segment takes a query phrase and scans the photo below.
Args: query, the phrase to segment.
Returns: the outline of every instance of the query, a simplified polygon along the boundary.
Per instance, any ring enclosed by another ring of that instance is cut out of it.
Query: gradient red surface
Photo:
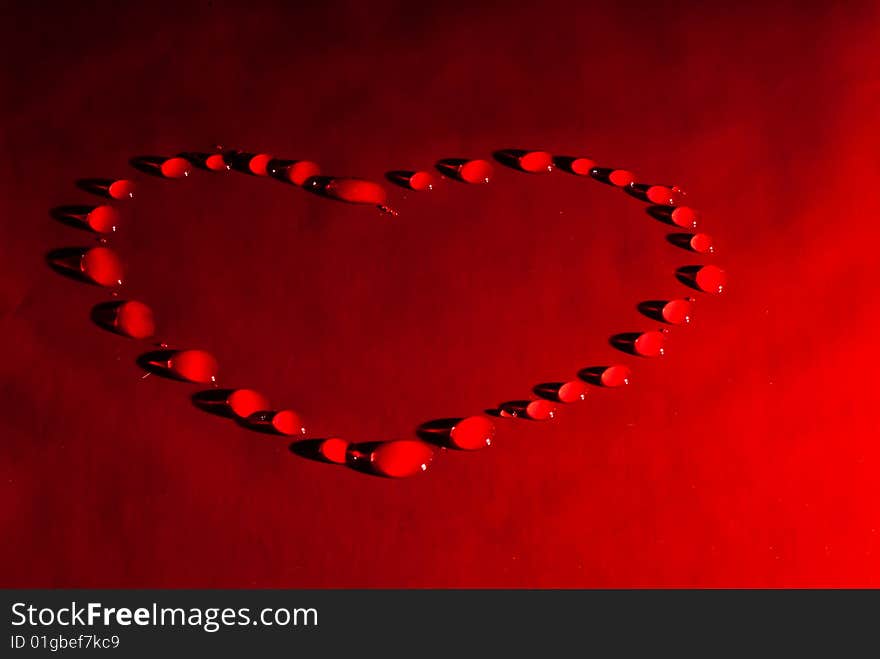
[[[876,6],[754,3],[732,9],[680,4],[463,6],[355,3],[319,7],[213,2],[186,9],[79,4],[43,14],[19,2],[5,8],[0,181],[0,330],[6,350],[1,366],[0,581],[4,586],[215,587],[475,586],[880,586],[880,497],[875,335],[880,313],[876,303],[880,70]],[[538,382],[571,380],[580,368],[621,362],[633,368],[633,383],[622,390],[598,390],[548,423],[500,418],[491,448],[440,454],[426,474],[395,482],[293,455],[285,438],[256,433],[196,408],[188,398],[203,387],[148,376],[134,364],[145,345],[95,327],[88,313],[108,292],[58,276],[43,261],[49,249],[94,244],[94,237],[50,219],[50,207],[99,202],[74,186],[76,178],[137,176],[138,197],[123,204],[114,242],[127,266],[126,294],[153,306],[160,338],[175,347],[208,349],[218,357],[223,386],[252,387],[302,415],[310,436],[365,441],[406,438],[425,420],[473,414],[507,400],[524,399]],[[610,186],[560,171],[536,177],[499,166],[486,187],[439,181],[430,193],[385,186],[399,218],[319,197],[268,178],[200,171],[174,182],[142,176],[128,166],[128,158],[208,148],[215,144],[319,162],[323,173],[380,180],[388,170],[429,170],[439,158],[489,158],[499,148],[546,150],[632,170],[642,182],[684,186],[716,243],[713,257],[685,252],[664,239],[672,228],[646,215],[645,205]],[[718,298],[698,293],[691,325],[672,328],[660,359],[623,355],[607,343],[611,334],[658,329],[635,309],[639,301],[687,296],[675,269],[712,260],[729,271],[728,291]]]

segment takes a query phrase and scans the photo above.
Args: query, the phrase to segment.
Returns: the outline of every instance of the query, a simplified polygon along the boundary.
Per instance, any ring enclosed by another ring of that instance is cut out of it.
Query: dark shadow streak
[[[649,300],[638,303],[637,307],[638,311],[649,318],[662,322],[667,322],[662,314],[662,310],[669,301],[664,300]]]
[[[56,249],[48,252],[45,256],[46,263],[57,273],[78,282],[93,285],[98,285],[85,275],[80,268],[80,264],[83,254],[90,248],[84,247],[67,247]]]
[[[635,342],[641,334],[635,332],[628,332],[613,335],[608,339],[611,346],[625,353],[633,355],[637,355],[635,348]]]
[[[424,423],[419,426],[416,431],[417,436],[427,442],[445,448],[457,448],[452,443],[450,439],[450,433],[453,427],[463,419],[459,417],[457,418],[444,418],[431,420]]]
[[[578,372],[578,377],[589,384],[596,386],[602,386],[601,379],[602,373],[609,367],[605,366],[594,366],[585,368]]]
[[[692,265],[680,267],[676,272],[676,278],[682,283],[697,291],[701,291],[696,281],[696,275],[702,266]]]

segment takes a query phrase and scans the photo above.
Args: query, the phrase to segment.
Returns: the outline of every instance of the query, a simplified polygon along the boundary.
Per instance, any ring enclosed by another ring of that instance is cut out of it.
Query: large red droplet
[[[248,167],[251,173],[258,176],[268,176],[268,165],[273,158],[274,157],[268,154],[263,153],[252,156],[248,163]]]
[[[600,376],[600,381],[603,386],[608,387],[620,387],[629,384],[631,374],[631,370],[627,367],[623,365],[613,365],[605,369]]]
[[[418,191],[430,191],[433,187],[433,177],[429,172],[423,171],[417,171],[412,174],[408,180],[408,184],[411,189]]]
[[[190,174],[192,167],[191,163],[186,159],[182,157],[173,157],[164,161],[160,168],[162,174],[165,178],[176,179],[186,177]]]
[[[459,170],[459,176],[465,182],[473,184],[483,184],[488,183],[491,177],[493,168],[490,162],[480,159],[475,159],[462,164]]]
[[[526,407],[526,413],[529,418],[538,421],[550,420],[556,417],[556,407],[551,402],[544,399],[538,399],[530,402]]]
[[[267,398],[262,394],[252,389],[242,388],[237,389],[230,393],[226,400],[227,407],[239,418],[246,419],[256,412],[270,410],[270,404]]]
[[[580,401],[585,400],[588,390],[586,384],[579,380],[567,382],[561,385],[557,393],[557,396],[561,402],[569,404]]]
[[[673,195],[671,189],[665,186],[654,185],[649,187],[645,193],[648,200],[653,204],[666,205],[672,205]]]
[[[661,311],[662,316],[665,321],[671,324],[684,324],[689,323],[691,319],[692,305],[690,299],[678,299],[667,302],[663,307]]]
[[[707,265],[700,268],[697,272],[695,277],[697,286],[703,291],[718,294],[722,293],[727,283],[727,276],[724,270],[714,265]]]
[[[553,170],[553,159],[552,154],[544,151],[530,151],[519,157],[519,166],[523,171],[531,173],[547,173]]]
[[[327,185],[325,189],[326,193],[337,199],[350,203],[374,205],[382,205],[386,199],[386,192],[382,186],[374,182],[366,180],[353,178],[334,178]]]
[[[608,177],[609,182],[618,187],[624,187],[629,185],[635,181],[635,175],[628,170],[616,169],[611,172]]]
[[[155,332],[155,323],[152,309],[144,303],[137,301],[125,301],[116,308],[114,326],[118,332],[134,339],[143,339],[153,336]]]
[[[637,354],[646,357],[656,357],[664,355],[665,333],[658,331],[649,331],[639,335],[634,342],[634,349]]]
[[[332,463],[339,464],[345,464],[350,443],[340,438],[328,438],[319,443],[318,451],[323,458]]]
[[[208,170],[216,172],[227,171],[231,168],[224,155],[217,153],[208,156],[205,160],[205,166]]]
[[[215,379],[219,369],[218,364],[214,356],[203,350],[194,349],[174,352],[169,361],[169,368],[177,376],[185,380],[198,383],[210,383]]]
[[[671,214],[671,218],[674,224],[687,228],[696,228],[700,218],[698,212],[691,208],[686,206],[681,206],[674,209]]]
[[[490,445],[494,437],[495,431],[495,426],[490,420],[482,416],[472,416],[461,420],[450,430],[450,440],[452,444],[458,448],[468,450],[476,450]]]
[[[118,200],[129,199],[135,197],[136,185],[133,181],[125,179],[119,179],[110,184],[107,191],[110,197]]]
[[[389,477],[399,478],[412,476],[426,470],[433,458],[433,451],[430,446],[423,442],[416,440],[395,440],[380,444],[370,455],[370,461],[373,468],[377,473]]]
[[[295,412],[291,410],[282,410],[275,413],[272,417],[271,423],[275,430],[283,435],[290,436],[306,434],[301,417]]]
[[[298,186],[301,186],[309,179],[320,174],[320,168],[318,164],[311,161],[303,160],[294,162],[287,167],[286,174],[289,181]]]
[[[99,205],[92,209],[86,216],[86,222],[93,231],[104,234],[111,233],[115,231],[119,221],[119,212],[114,208],[108,205]]]
[[[575,174],[582,176],[586,176],[589,175],[590,171],[596,167],[595,161],[584,157],[578,157],[573,160],[570,165],[571,171]]]
[[[82,256],[80,262],[80,269],[85,276],[97,284],[107,287],[119,286],[122,282],[123,270],[121,261],[116,252],[106,247],[95,247],[86,251]]]
[[[710,235],[703,233],[696,233],[690,239],[689,244],[694,251],[700,253],[714,253],[714,248],[713,241]]]

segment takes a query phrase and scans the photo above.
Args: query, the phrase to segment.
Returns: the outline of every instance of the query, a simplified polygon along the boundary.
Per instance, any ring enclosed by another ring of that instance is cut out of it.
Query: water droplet
[[[433,189],[434,177],[429,172],[423,171],[415,171],[409,178],[407,182],[408,186],[413,190],[420,191],[429,191]]]
[[[95,207],[87,213],[85,220],[88,226],[94,231],[100,234],[107,234],[115,231],[119,221],[120,216],[118,211],[110,205],[100,205]]]
[[[306,432],[301,418],[297,413],[291,410],[282,410],[273,413],[271,420],[271,424],[276,431],[281,434],[287,436],[302,435]]]
[[[332,463],[339,464],[345,464],[350,443],[342,438],[329,438],[321,441],[318,447],[318,452],[323,458]]]
[[[681,206],[674,209],[671,214],[671,219],[673,223],[681,227],[690,228],[696,228],[700,219],[700,216],[698,212],[691,208],[686,206]]]
[[[665,321],[671,324],[685,324],[691,322],[692,304],[690,298],[683,299],[678,299],[667,302],[663,307],[661,311],[662,316]]]
[[[531,173],[547,173],[552,171],[553,167],[553,155],[544,151],[530,151],[519,156],[518,161],[519,166],[523,171]]]
[[[655,357],[662,356],[665,352],[664,343],[665,345],[665,334],[659,331],[649,331],[641,334],[634,340],[633,348],[637,354],[646,357]]]
[[[495,431],[495,426],[490,420],[482,416],[472,416],[461,420],[450,430],[450,440],[452,444],[458,448],[466,450],[476,450],[490,445],[494,437]]]
[[[273,157],[269,154],[261,153],[252,156],[248,162],[248,168],[251,173],[257,176],[268,176],[268,166]]]
[[[80,269],[82,273],[96,284],[107,287],[117,286],[121,283],[123,270],[121,260],[115,251],[107,247],[99,246],[87,250],[80,259]]]
[[[116,309],[113,324],[115,329],[123,335],[136,339],[147,339],[155,334],[155,323],[152,309],[144,303],[132,300],[121,303]]]
[[[629,384],[631,376],[631,369],[624,365],[614,365],[608,367],[601,373],[600,382],[604,387],[621,387]]]
[[[690,246],[695,252],[702,253],[714,253],[714,248],[713,241],[710,235],[705,233],[696,233],[691,237],[689,242]]]
[[[662,205],[673,205],[673,194],[671,189],[665,186],[654,185],[649,187],[645,193],[647,199],[652,203]]]
[[[530,402],[526,407],[525,413],[530,419],[538,421],[551,420],[555,418],[556,414],[556,406],[549,401],[543,399],[539,399]]]
[[[224,155],[220,153],[208,155],[204,162],[206,168],[211,171],[218,172],[227,171],[231,169],[231,166]]]
[[[133,181],[125,179],[119,179],[110,184],[107,190],[107,194],[114,199],[121,200],[134,198],[137,186]]]
[[[574,380],[562,384],[557,392],[557,396],[561,402],[568,404],[585,400],[588,389],[585,383],[579,380]]]
[[[289,181],[297,186],[301,186],[309,179],[320,174],[320,168],[318,164],[314,162],[305,160],[301,160],[292,163],[286,167],[286,176]]]
[[[727,276],[724,270],[714,265],[707,265],[701,267],[696,273],[695,280],[698,287],[705,292],[719,294],[723,292],[727,283]]]
[[[324,193],[336,199],[350,203],[379,206],[383,205],[386,199],[386,190],[380,185],[371,181],[354,178],[332,178],[323,188]]]
[[[173,157],[167,159],[161,164],[160,169],[162,176],[169,179],[177,179],[189,176],[192,170],[192,165],[188,159],[181,157]]]
[[[635,182],[635,175],[631,172],[627,170],[615,169],[608,174],[608,181],[615,186],[620,187],[625,187]]]
[[[243,388],[232,391],[226,399],[226,403],[229,409],[239,418],[245,419],[257,412],[269,410],[270,406],[268,399],[262,394],[252,389]]]
[[[424,442],[416,440],[396,440],[381,443],[370,453],[369,458],[370,463],[375,472],[384,476],[397,478],[413,476],[426,470],[433,458],[434,453],[430,446]]]
[[[493,171],[493,168],[490,162],[480,159],[475,159],[463,163],[459,168],[459,176],[464,182],[472,184],[485,184],[489,182]]]
[[[185,380],[198,383],[210,383],[217,375],[219,368],[217,361],[213,355],[204,350],[193,349],[174,352],[168,362],[168,368],[177,376]]]
[[[588,158],[583,157],[573,158],[570,164],[570,169],[572,173],[581,176],[588,176],[591,170],[596,167],[596,162]]]

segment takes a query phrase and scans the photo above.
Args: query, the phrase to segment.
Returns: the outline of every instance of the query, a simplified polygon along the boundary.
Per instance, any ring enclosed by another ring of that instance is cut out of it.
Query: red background
[[[78,3],[40,12],[23,2],[4,3],[0,185],[0,331],[5,349],[1,367],[0,577],[4,586],[282,587],[367,586],[880,586],[876,323],[879,15],[871,3],[632,4],[336,4],[197,3],[183,8]],[[642,181],[683,184],[718,243],[718,261],[731,275],[728,294],[700,297],[692,326],[673,329],[664,359],[640,361],[608,346],[611,333],[657,328],[634,308],[641,300],[686,295],[673,270],[701,260],[665,242],[670,228],[645,215],[644,205],[607,186],[560,172],[537,178],[498,166],[489,187],[444,182],[430,195],[389,189],[396,220],[264,179],[198,172],[187,181],[146,180],[114,240],[129,268],[125,292],[154,306],[163,339],[175,346],[208,348],[219,357],[224,386],[254,386],[304,414],[312,437],[335,433],[358,441],[410,437],[418,424],[433,418],[472,414],[586,367],[620,361],[634,366],[634,383],[625,391],[598,390],[551,424],[499,420],[499,441],[485,452],[441,454],[427,474],[397,482],[293,456],[285,439],[254,433],[194,408],[188,397],[200,387],[142,375],[133,361],[147,346],[109,334],[90,323],[88,310],[108,293],[53,274],[42,258],[52,248],[92,244],[93,238],[49,218],[51,206],[96,202],[72,184],[80,177],[135,175],[128,158],[210,147],[217,143],[321,162],[324,173],[380,178],[387,169],[428,168],[440,157],[486,157],[500,148],[544,148],[634,169]]]

